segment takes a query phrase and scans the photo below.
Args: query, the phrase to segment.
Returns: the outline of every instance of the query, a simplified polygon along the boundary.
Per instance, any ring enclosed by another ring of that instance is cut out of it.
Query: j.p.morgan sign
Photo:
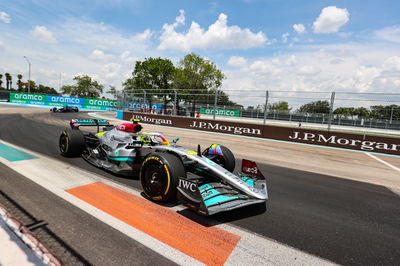
[[[239,135],[249,136],[262,137],[263,125],[256,125],[240,123],[220,121],[213,120],[199,119],[185,117],[167,116],[148,114],[128,112],[124,112],[124,120],[137,119],[141,119],[142,123],[146,123],[162,125],[200,130]]]
[[[271,139],[284,141],[297,142],[314,145],[327,146],[361,151],[400,155],[400,138],[362,135],[338,132],[330,132],[318,130],[309,130],[301,128],[295,128],[272,126],[265,126],[257,124],[242,123],[184,117],[170,116],[166,116],[150,114],[128,112],[124,112],[124,119],[129,120],[133,118],[137,118],[141,119],[143,123],[147,123],[161,125],[222,133]]]
[[[331,133],[329,136],[319,133],[315,133],[294,131],[292,136],[291,134],[288,139],[295,141],[308,142],[317,145],[329,145],[337,147],[342,147],[373,152],[389,151],[392,152],[400,151],[400,144],[398,139],[397,143],[389,142],[383,142],[384,140],[379,141],[379,140],[372,141],[370,140],[361,140],[354,137],[363,137],[360,135],[338,136]]]
[[[201,129],[206,129],[210,131],[218,131],[226,133],[241,135],[243,134],[246,135],[257,135],[261,137],[262,136],[261,129],[239,126],[227,125],[223,123],[220,123],[220,121],[207,122],[203,121],[198,121],[194,120],[189,126],[190,128]]]

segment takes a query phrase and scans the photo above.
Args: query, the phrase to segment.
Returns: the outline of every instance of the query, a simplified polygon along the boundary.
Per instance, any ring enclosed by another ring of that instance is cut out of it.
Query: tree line
[[[362,107],[339,107],[333,110],[333,114],[339,117],[344,118],[355,117],[374,118],[381,119],[393,117],[400,118],[400,105],[391,104],[393,105],[373,105],[368,108]],[[296,111],[297,113],[318,114],[330,114],[330,103],[327,101],[320,101],[315,101],[301,105]],[[281,101],[276,103],[269,104],[267,109],[272,110],[288,112],[291,110],[287,101]]]
[[[44,94],[59,95],[59,94],[54,88],[40,84],[37,85],[33,80],[26,81],[22,81],[23,77],[23,75],[21,74],[17,74],[17,83],[16,81],[17,88],[13,88],[13,78],[11,74],[7,73],[3,74],[0,74],[0,90],[6,90],[12,92],[28,93],[28,87],[31,93]],[[5,79],[5,87],[3,87],[3,76]]]

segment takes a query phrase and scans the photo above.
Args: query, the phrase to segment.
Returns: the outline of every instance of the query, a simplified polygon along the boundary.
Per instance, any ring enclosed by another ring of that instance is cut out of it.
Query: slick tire
[[[222,154],[224,155],[212,155],[208,154],[208,152],[210,148],[208,148],[203,151],[203,155],[207,157],[213,161],[226,169],[231,172],[233,172],[235,168],[235,158],[233,154],[230,149],[225,146],[221,145],[219,145],[222,151]]]
[[[81,155],[84,150],[85,147],[84,136],[82,132],[78,130],[73,130],[67,129],[62,132],[59,139],[59,148],[61,155],[65,156],[66,157],[76,157]]]
[[[147,197],[154,201],[161,202],[172,201],[176,200],[177,193],[178,177],[186,177],[186,172],[182,161],[176,156],[172,154],[156,152],[148,155],[142,164],[140,172],[140,180],[144,192]]]

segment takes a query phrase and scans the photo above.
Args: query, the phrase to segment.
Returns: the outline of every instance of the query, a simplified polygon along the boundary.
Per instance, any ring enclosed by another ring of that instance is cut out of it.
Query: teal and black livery
[[[97,127],[97,131],[99,134],[100,130],[100,126],[104,126],[106,130],[108,127],[112,127],[114,126],[110,124],[108,120],[90,119],[71,119],[70,121],[70,125],[71,129],[79,129],[80,126],[95,126]]]
[[[180,177],[178,187],[178,199],[185,205],[203,215],[212,215],[222,211],[226,211],[249,205],[260,203],[264,203],[265,199],[257,198],[232,187],[219,182],[213,182],[202,184],[188,178]],[[265,179],[254,162],[244,160],[242,164],[242,170],[246,172],[239,172],[237,176],[239,177],[241,181],[254,189],[259,191],[264,190],[266,194],[264,195],[267,199],[267,195]],[[252,166],[255,165],[249,171],[247,164]]]

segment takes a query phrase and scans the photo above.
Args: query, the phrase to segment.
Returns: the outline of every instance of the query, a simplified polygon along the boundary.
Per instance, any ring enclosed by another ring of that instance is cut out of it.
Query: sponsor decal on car
[[[154,156],[150,156],[146,158],[143,163],[144,165],[147,161],[151,160],[155,160],[159,162],[163,165],[164,165],[164,162],[158,157]]]
[[[197,188],[196,184],[187,180],[181,179],[179,179],[179,183],[178,186],[184,189],[188,190],[188,189],[193,192],[196,192],[196,188]]]

